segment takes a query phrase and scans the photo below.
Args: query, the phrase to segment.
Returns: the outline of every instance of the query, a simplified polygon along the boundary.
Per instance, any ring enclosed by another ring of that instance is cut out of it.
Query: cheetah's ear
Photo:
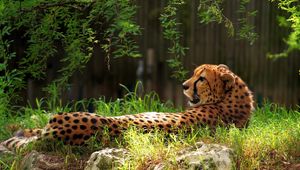
[[[217,67],[218,69],[221,68],[229,69],[230,68],[226,65],[224,64],[219,64]]]
[[[224,83],[225,89],[226,91],[230,90],[233,86],[235,82],[234,76],[232,74],[226,73],[222,73],[220,77],[221,79]]]

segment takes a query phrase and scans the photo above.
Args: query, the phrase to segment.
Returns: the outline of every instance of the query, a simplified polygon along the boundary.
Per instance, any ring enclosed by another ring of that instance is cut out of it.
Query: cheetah
[[[55,139],[61,141],[65,144],[74,145],[82,145],[90,138],[96,134],[101,136],[104,130],[108,130],[109,137],[115,137],[119,136],[130,127],[134,126],[143,130],[148,131],[155,128],[169,133],[173,132],[184,127],[199,126],[207,126],[211,128],[218,126],[228,126],[232,124],[238,128],[245,127],[254,109],[254,102],[252,93],[242,79],[236,75],[224,64],[217,65],[203,64],[195,69],[192,77],[185,81],[182,85],[184,94],[188,98],[190,106],[184,112],[172,113],[149,112],[112,117],[106,117],[98,115],[94,113],[80,112],[64,113],[60,113],[53,115],[46,126],[42,129],[27,129],[19,132],[13,137],[1,143],[9,149],[19,148],[33,141],[46,138]]]

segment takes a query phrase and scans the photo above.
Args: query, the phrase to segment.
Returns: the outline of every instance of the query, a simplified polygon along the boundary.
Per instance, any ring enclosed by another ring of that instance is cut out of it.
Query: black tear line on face
[[[196,86],[198,82],[199,82],[201,77],[199,77],[194,83],[193,95],[192,96],[193,100],[191,102],[194,104],[198,103],[199,101],[200,103],[200,98],[197,92],[197,87]]]
[[[200,102],[200,98],[197,92],[196,84],[197,86],[197,84],[200,80],[201,76],[194,82],[194,87],[193,92],[194,90],[193,97],[193,101],[190,101],[195,104],[199,102]],[[211,88],[209,81],[204,77],[203,77],[207,82],[211,93],[214,94]]]
[[[194,82],[194,87],[193,92],[194,92],[192,96],[193,100],[191,102],[195,104],[199,102],[200,102],[200,98],[197,91],[197,87],[196,87],[198,82],[200,81],[201,75],[205,69],[204,69],[199,73],[200,77]],[[194,101],[195,99],[199,101]]]

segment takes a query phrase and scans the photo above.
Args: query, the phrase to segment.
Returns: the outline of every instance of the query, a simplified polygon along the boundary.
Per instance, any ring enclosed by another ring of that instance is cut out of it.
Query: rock
[[[64,168],[64,159],[60,157],[56,156],[47,155],[34,151],[32,151],[24,157],[20,165],[20,169],[41,170],[47,169],[56,170],[60,170]]]
[[[234,168],[233,162],[234,154],[233,150],[224,146],[216,144],[204,144],[203,142],[199,142],[192,146],[184,149],[178,153],[176,160],[179,169],[187,169],[192,170],[207,169],[226,170],[230,170]],[[114,169],[118,169],[118,167],[123,165],[127,159],[128,155],[128,151],[124,149],[107,148],[93,153],[87,163],[85,170],[91,170]],[[164,162],[160,162],[162,163],[150,165],[147,169],[162,170],[166,168]]]
[[[125,162],[129,160],[129,152],[125,149],[108,148],[92,153],[92,154],[87,162],[87,157],[83,158],[73,158],[67,157],[60,155],[55,155],[45,154],[34,151],[31,152],[26,155],[18,166],[18,169],[22,170],[26,169],[35,170],[45,170],[43,169],[54,170],[68,169],[77,170],[81,169],[90,170],[103,170],[101,169],[110,170],[118,169],[120,166],[125,165]],[[206,144],[202,142],[199,142],[194,145],[186,148],[181,151],[177,154],[175,167],[178,169],[184,169],[193,170],[206,169],[227,170],[234,169],[234,154],[233,150],[224,146],[216,144]],[[161,170],[165,169],[170,166],[174,165],[174,160],[168,160],[171,162],[164,162],[154,163],[146,169]],[[0,151],[3,150],[2,153],[11,153],[0,147]]]
[[[230,170],[233,169],[234,165],[233,166],[234,153],[232,149],[216,144],[205,144],[202,142],[198,142],[193,146],[189,147],[179,152],[178,156],[176,160],[181,168],[184,169],[194,170],[203,169]]]
[[[128,156],[128,151],[124,149],[108,148],[92,153],[92,154],[87,162],[87,167],[86,165],[85,170],[101,170],[106,169],[104,170],[113,169],[118,169],[118,167],[124,164],[126,160],[127,154]]]

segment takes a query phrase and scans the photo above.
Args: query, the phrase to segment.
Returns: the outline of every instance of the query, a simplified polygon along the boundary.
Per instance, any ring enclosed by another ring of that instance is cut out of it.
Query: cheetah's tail
[[[33,141],[34,141],[38,140],[41,136],[42,129],[27,129],[23,130],[16,132],[14,137],[10,138],[5,141],[1,142],[0,145],[4,146],[5,147],[10,150],[16,150],[21,148],[25,146],[29,143]]]

